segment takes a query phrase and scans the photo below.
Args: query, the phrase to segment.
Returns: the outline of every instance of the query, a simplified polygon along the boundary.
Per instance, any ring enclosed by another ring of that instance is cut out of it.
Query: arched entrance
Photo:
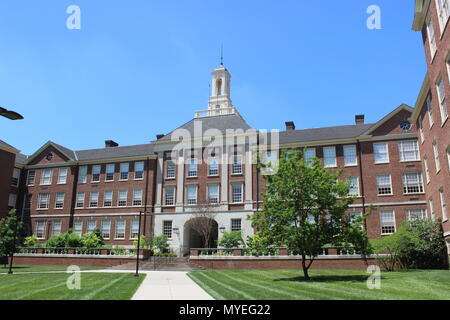
[[[183,237],[183,242],[184,254],[189,254],[189,250],[192,248],[217,248],[218,232],[218,223],[213,219],[206,217],[197,217],[189,220],[184,224]]]

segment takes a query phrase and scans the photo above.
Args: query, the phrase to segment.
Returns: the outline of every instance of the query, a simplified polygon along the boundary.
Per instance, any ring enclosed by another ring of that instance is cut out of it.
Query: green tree
[[[244,242],[242,238],[242,234],[241,231],[233,231],[231,232],[227,232],[222,235],[218,242],[218,245],[223,247],[226,248],[237,248],[243,244]]]
[[[363,253],[369,252],[366,232],[359,226],[355,226],[350,220],[347,213],[348,208],[354,201],[354,197],[349,196],[349,183],[340,180],[342,171],[338,170],[332,171],[322,167],[318,159],[314,158],[304,161],[301,151],[297,150],[282,153],[278,163],[278,169],[274,174],[265,176],[266,184],[262,211],[258,212],[252,216],[252,221],[262,237],[267,239],[273,245],[287,246],[289,251],[300,255],[302,260],[302,267],[305,279],[310,279],[308,271],[314,260],[321,252],[324,245],[332,245],[336,246],[351,245]]]
[[[11,255],[14,250],[19,244],[20,240],[16,236],[16,242],[14,242],[15,234],[19,234],[20,230],[22,227],[22,223],[19,219],[16,214],[16,210],[12,208],[4,219],[0,219],[0,256],[5,258]],[[5,259],[6,264],[7,259]]]

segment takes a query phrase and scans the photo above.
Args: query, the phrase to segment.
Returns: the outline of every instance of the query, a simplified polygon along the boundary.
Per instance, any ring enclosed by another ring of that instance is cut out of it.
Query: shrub
[[[147,237],[144,235],[143,234],[140,238],[140,248],[143,249],[147,249],[152,250],[153,248],[153,237],[151,236]],[[138,244],[138,240],[135,240],[134,243],[134,247],[137,248]]]
[[[31,235],[33,236],[29,236],[24,239],[24,246],[29,247],[39,247],[40,245],[40,243],[38,239],[35,235]]]
[[[244,242],[242,238],[242,236],[241,231],[235,231],[231,232],[225,232],[219,240],[218,243],[219,246],[227,248],[237,248],[243,244]]]
[[[81,240],[82,244],[84,248],[100,248],[104,246],[104,241],[102,237],[97,234],[93,232],[89,233],[84,234]]]
[[[167,253],[169,250],[168,236],[162,235],[153,238],[153,248],[157,250],[161,253]]]
[[[82,238],[76,233],[75,233],[71,230],[68,231],[68,232],[58,235],[53,236],[47,241],[45,245],[46,247],[65,248],[78,248],[83,247],[83,245]]]

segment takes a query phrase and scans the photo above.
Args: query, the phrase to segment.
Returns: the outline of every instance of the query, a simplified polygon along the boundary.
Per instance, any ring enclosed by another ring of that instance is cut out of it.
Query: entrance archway
[[[189,254],[190,248],[217,248],[218,232],[218,223],[213,219],[206,217],[197,217],[189,220],[184,224],[183,237],[183,242],[184,254]]]

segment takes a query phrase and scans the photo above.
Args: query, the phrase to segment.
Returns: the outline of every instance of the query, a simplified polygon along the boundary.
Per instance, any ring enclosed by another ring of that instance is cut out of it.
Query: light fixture
[[[3,109],[5,108],[0,107],[0,116],[3,116],[11,120],[19,120],[23,119],[23,116],[18,113],[14,111]]]

